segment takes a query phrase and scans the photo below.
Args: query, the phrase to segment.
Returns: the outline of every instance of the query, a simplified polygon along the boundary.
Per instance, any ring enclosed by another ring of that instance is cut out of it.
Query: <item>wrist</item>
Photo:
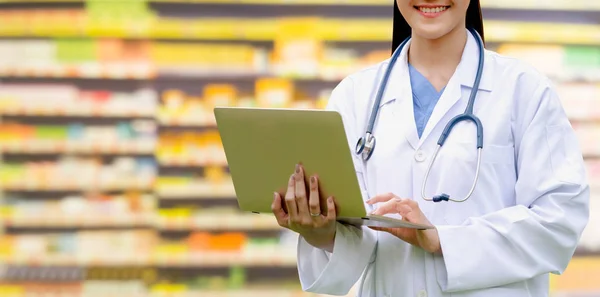
[[[307,234],[306,235],[302,234],[301,235],[305,240],[308,243],[312,246],[316,248],[324,250],[332,253],[334,245],[336,233],[336,228],[333,228],[333,230],[327,233]]]
[[[426,230],[422,230],[418,231],[419,236],[418,237],[418,242],[421,248],[430,253],[435,254],[442,254],[441,246],[437,229],[430,229]]]

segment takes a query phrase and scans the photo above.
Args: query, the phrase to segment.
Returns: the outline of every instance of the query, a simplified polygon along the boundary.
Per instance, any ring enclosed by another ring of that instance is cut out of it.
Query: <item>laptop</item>
[[[428,229],[434,227],[424,225],[414,224],[401,220],[382,216],[368,215],[364,203],[351,154],[350,143],[346,135],[340,113],[335,111],[229,107],[216,107],[214,113],[237,198],[238,204],[241,210],[261,214],[272,214],[271,207],[274,192],[278,192],[284,198],[289,177],[294,171],[296,164],[301,163],[305,171],[305,181],[308,186],[309,177],[315,174],[319,176],[320,193],[322,213],[327,213],[326,197],[335,196],[337,220],[342,223],[358,226],[391,227],[400,227],[420,229]]]

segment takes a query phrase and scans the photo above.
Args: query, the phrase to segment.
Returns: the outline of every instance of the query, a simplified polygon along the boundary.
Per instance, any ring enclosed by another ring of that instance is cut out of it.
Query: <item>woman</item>
[[[549,273],[562,273],[571,259],[588,218],[589,189],[585,177],[583,160],[574,132],[548,79],[522,63],[486,50],[483,70],[473,111],[482,121],[485,134],[479,180],[471,198],[462,203],[450,202],[434,203],[421,198],[421,188],[430,159],[437,146],[438,137],[450,119],[464,111],[471,93],[479,59],[476,35],[470,34],[467,28],[474,28],[483,37],[479,0],[396,0],[394,26],[394,49],[411,34],[411,39],[403,49],[392,71],[380,107],[374,133],[377,137],[377,146],[368,162],[355,153],[355,167],[366,204],[375,214],[393,216],[415,223],[433,225],[431,230],[358,228],[337,223],[333,198],[327,199],[327,213],[321,213],[317,177],[312,177],[306,190],[302,165],[298,166],[290,179],[285,197],[275,194],[272,208],[280,225],[299,233],[298,266],[302,286],[305,291],[337,295],[346,294],[357,281],[360,296],[486,296],[548,296]],[[459,198],[467,194],[474,179],[477,162],[475,131],[472,123],[464,122],[455,127],[437,157],[428,179],[426,190],[428,195],[447,193]],[[342,115],[351,150],[364,133],[375,93],[389,60],[352,75],[343,80],[333,92],[328,107]]]

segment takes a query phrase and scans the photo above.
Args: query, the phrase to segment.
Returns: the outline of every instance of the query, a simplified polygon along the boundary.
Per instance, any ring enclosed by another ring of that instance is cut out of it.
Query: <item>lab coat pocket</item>
[[[546,129],[547,143],[550,154],[551,168],[556,179],[564,183],[577,184],[582,182],[586,176],[582,164],[582,157],[577,137],[570,126],[566,124],[548,126]]]
[[[462,203],[450,202],[443,202],[439,209],[439,215],[443,217],[445,222],[450,225],[460,225],[468,218],[482,215],[501,206],[503,201],[491,199],[489,197],[502,197],[502,193],[513,188],[516,177],[514,162],[515,162],[515,151],[513,145],[499,145],[485,144],[481,152],[481,162],[477,182],[469,199]],[[475,143],[466,143],[456,142],[451,144],[444,156],[439,156],[441,164],[439,168],[440,175],[436,194],[448,194],[453,199],[465,199],[472,187],[476,177],[478,153]]]

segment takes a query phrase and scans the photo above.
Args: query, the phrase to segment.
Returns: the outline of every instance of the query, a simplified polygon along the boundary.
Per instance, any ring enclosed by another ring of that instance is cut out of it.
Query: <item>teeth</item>
[[[422,12],[427,13],[439,13],[444,11],[448,8],[444,7],[439,7],[431,8],[421,7],[419,8]]]

